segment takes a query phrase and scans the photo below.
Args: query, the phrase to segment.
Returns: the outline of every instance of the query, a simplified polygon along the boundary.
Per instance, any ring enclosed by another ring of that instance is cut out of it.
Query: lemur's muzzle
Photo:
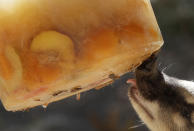
[[[158,95],[161,93],[164,80],[163,77],[162,73],[158,70],[158,66],[157,62],[158,52],[156,52],[153,54],[137,68],[135,72],[136,80],[137,87],[140,92],[141,95],[145,98],[150,100],[154,100],[157,99]]]

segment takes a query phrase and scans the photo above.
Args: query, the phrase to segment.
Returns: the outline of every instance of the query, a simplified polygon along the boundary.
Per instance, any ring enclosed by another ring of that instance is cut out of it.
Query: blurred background
[[[24,112],[18,112],[14,113],[5,111],[2,105],[0,105],[0,131],[149,131],[137,116],[130,103],[127,96],[127,86],[125,82],[127,79],[133,77],[131,73],[127,73],[118,80],[113,83],[113,84],[99,90],[94,90],[81,94],[81,100],[77,102],[75,96],[61,101],[50,104],[47,108],[37,107]],[[165,73],[180,78],[190,80],[194,80],[194,0],[152,0],[152,4],[160,27],[164,38],[165,44],[162,49],[161,56],[159,60],[161,70],[165,68]]]

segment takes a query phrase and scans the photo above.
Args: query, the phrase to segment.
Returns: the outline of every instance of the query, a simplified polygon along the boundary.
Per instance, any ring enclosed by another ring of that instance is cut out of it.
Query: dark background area
[[[70,98],[57,102],[51,104],[45,109],[41,107],[37,107],[24,112],[18,112],[14,113],[5,111],[2,105],[0,105],[0,131],[128,131],[148,131],[145,126],[138,118],[129,101],[127,95],[127,86],[124,81],[133,76],[129,73],[127,73],[114,83],[98,91],[94,90],[81,94],[81,100],[77,101],[74,96]],[[189,80],[194,80],[194,0],[152,0],[152,4],[160,27],[164,38],[165,44],[162,49],[159,61],[161,70],[165,68],[164,72],[170,75]],[[140,126],[131,130],[134,125]]]

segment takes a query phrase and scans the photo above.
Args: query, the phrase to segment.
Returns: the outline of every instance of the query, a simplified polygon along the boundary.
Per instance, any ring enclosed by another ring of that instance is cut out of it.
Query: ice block
[[[40,105],[47,105],[52,102],[60,100],[73,95],[79,95],[81,93],[94,88],[98,89],[112,82],[114,78],[134,69],[144,60],[150,56],[154,52],[160,49],[163,43],[162,36],[156,20],[149,0],[16,0],[0,0],[0,98],[5,108],[9,111],[14,111],[23,110]]]

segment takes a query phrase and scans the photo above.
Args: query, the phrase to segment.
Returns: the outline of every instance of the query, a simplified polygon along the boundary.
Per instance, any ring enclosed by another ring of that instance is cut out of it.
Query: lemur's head
[[[156,60],[158,55],[154,54],[144,62],[137,68],[135,73],[136,77],[136,81],[128,80],[128,83],[131,83],[131,88],[129,88],[129,97],[134,108],[140,117],[151,130],[156,131],[194,131],[194,82],[182,80],[176,78],[170,77],[163,73],[158,70]]]

